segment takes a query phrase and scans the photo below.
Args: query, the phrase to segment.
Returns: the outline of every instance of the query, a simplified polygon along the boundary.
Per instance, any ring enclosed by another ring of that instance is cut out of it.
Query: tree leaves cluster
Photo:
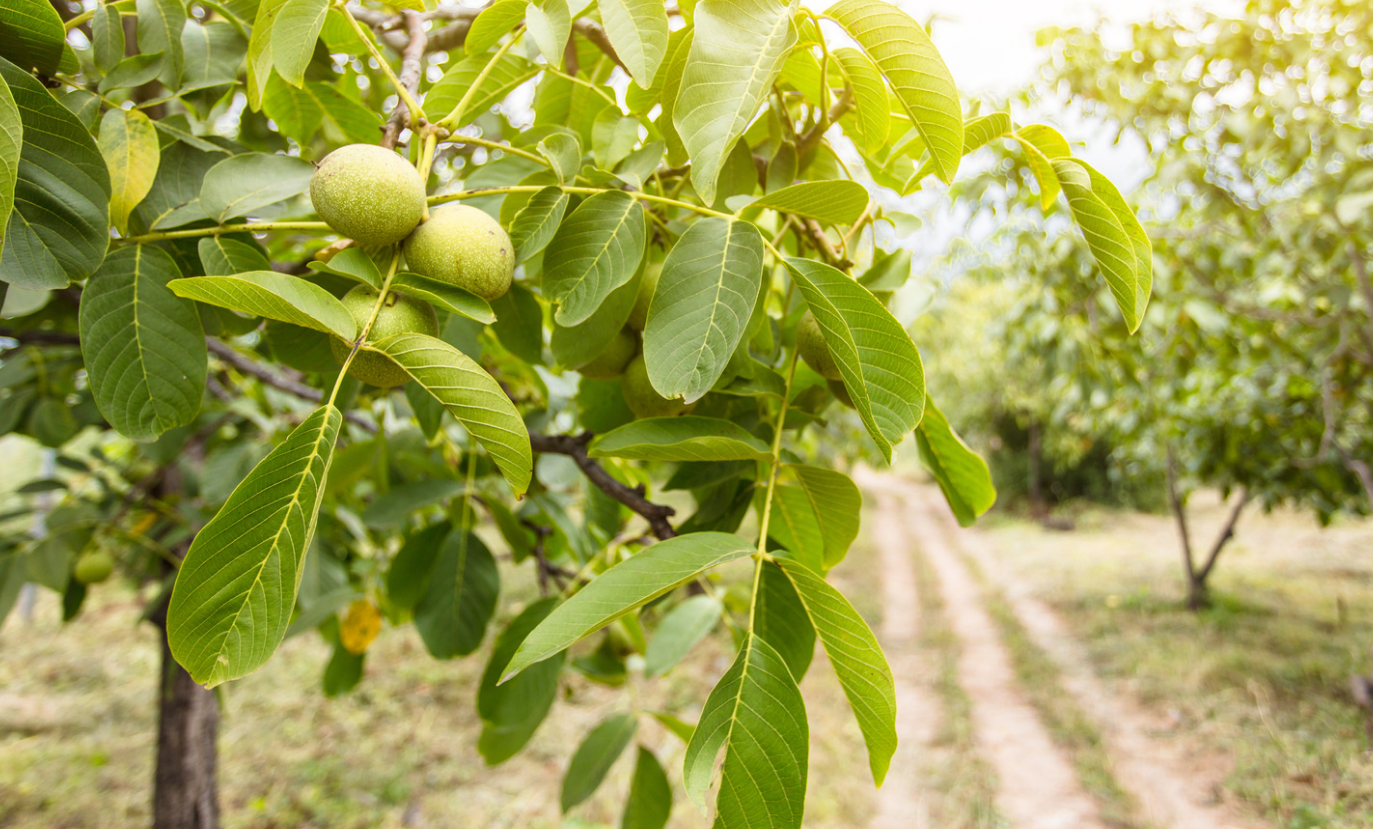
[[[38,544],[16,538],[0,560],[0,599],[29,578],[67,592],[70,563],[86,545],[137,543],[162,554],[190,545],[167,589],[170,651],[198,682],[216,686],[262,667],[284,638],[316,628],[334,645],[323,688],[340,694],[360,682],[377,624],[412,625],[437,659],[473,655],[501,617],[475,707],[484,725],[477,749],[492,764],[517,754],[550,711],[561,682],[639,683],[668,672],[727,617],[739,632],[737,656],[690,727],[670,713],[624,709],[593,729],[572,757],[561,795],[566,810],[589,798],[649,717],[686,741],[685,790],[699,803],[714,785],[717,825],[800,826],[807,780],[807,717],[798,687],[819,639],[852,706],[879,785],[896,746],[894,684],[876,639],[850,603],[824,579],[856,539],[862,496],[846,475],[798,456],[807,431],[850,407],[885,461],[912,434],[960,520],[970,523],[995,499],[986,469],[927,396],[921,353],[885,303],[909,276],[909,258],[876,248],[875,223],[895,220],[870,195],[954,180],[963,157],[995,141],[1019,149],[1047,206],[1061,194],[1130,331],[1142,324],[1152,284],[1151,245],[1119,193],[1048,126],[1016,126],[1005,113],[968,117],[944,60],[919,24],[885,0],[843,0],[821,15],[779,0],[706,0],[669,6],[653,0],[501,0],[484,8],[291,0],[105,2],[64,23],[44,1],[22,0],[0,12],[0,30],[26,33],[0,42],[0,219],[8,343],[0,378],[0,425],[60,449],[62,508],[89,513]],[[403,268],[400,248],[370,250],[336,237],[304,197],[316,161],[341,144],[379,142],[401,150],[426,181],[429,208],[460,200],[507,226],[520,268],[511,291],[490,302]],[[577,375],[613,341],[632,340],[652,393],[690,414],[636,420],[619,382]],[[652,750],[639,747],[623,825],[663,826],[669,777]],[[398,290],[435,306],[441,331],[367,338],[388,293]],[[331,357],[331,338],[392,361],[410,380],[393,393],[361,386]],[[504,570],[487,544],[498,535],[514,564],[531,568],[545,598],[498,615]],[[843,378],[831,385],[796,359],[795,324],[811,312]],[[370,322],[352,317],[339,298],[360,283],[380,292]],[[650,498],[669,490],[688,490],[697,509],[683,520]],[[834,148],[847,141],[863,150],[864,168],[848,169]],[[736,585],[716,571],[749,558],[753,577]],[[150,573],[142,553],[122,547],[125,571]],[[757,538],[739,534],[748,510],[758,513]],[[124,42],[124,18],[134,18],[137,42]]]

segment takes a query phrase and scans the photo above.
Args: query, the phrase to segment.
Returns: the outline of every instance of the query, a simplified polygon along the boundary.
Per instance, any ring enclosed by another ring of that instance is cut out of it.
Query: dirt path
[[[986,538],[975,531],[960,531],[946,510],[942,512],[946,534],[954,534],[955,545],[973,560],[1001,592],[1032,640],[1054,660],[1062,676],[1063,686],[1102,734],[1118,781],[1140,803],[1143,818],[1159,829],[1257,829],[1266,825],[1240,814],[1231,804],[1217,801],[1216,795],[1227,771],[1224,762],[1197,752],[1188,752],[1178,741],[1150,735],[1158,732],[1157,721],[1130,699],[1110,694],[1091,668],[1083,647],[1069,634],[1056,614],[997,563]],[[938,497],[938,493],[927,488],[927,497]]]
[[[902,496],[900,510],[909,538],[919,544],[939,578],[951,628],[960,641],[959,680],[972,702],[972,722],[979,748],[998,773],[997,807],[1015,829],[1102,829],[1095,803],[1080,787],[1071,764],[1054,743],[1018,687],[1009,657],[990,616],[982,605],[982,591],[949,541],[940,506],[932,503],[927,489],[889,478],[886,486]]]
[[[921,789],[921,757],[933,739],[942,713],[938,700],[928,693],[924,681],[930,668],[922,662],[919,650],[920,608],[915,572],[906,546],[907,535],[899,514],[900,502],[896,495],[879,493],[873,536],[883,574],[883,615],[878,633],[896,681],[898,747],[884,785],[878,794],[878,812],[869,825],[874,829],[909,829],[929,826],[929,811]]]

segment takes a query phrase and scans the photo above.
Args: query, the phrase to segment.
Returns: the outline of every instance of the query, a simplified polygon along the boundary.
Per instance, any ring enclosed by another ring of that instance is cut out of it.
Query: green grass
[[[1047,533],[1028,523],[1008,521],[990,532],[1000,562],[1046,597],[1084,640],[1097,671],[1135,693],[1148,706],[1173,723],[1173,733],[1233,765],[1224,781],[1227,797],[1285,829],[1354,829],[1373,825],[1373,765],[1362,717],[1347,688],[1350,674],[1370,672],[1368,651],[1373,635],[1373,524],[1349,522],[1321,531],[1309,517],[1284,512],[1247,516],[1213,576],[1214,607],[1197,614],[1182,609],[1183,586],[1175,538],[1167,517],[1089,509],[1074,533]],[[1195,510],[1194,523],[1209,530],[1221,522],[1221,506],[1212,499]]]

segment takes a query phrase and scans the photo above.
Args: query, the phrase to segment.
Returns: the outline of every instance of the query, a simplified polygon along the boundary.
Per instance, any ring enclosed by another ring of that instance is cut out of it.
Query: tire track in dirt
[[[982,604],[982,591],[950,543],[945,507],[931,503],[928,489],[886,475],[873,485],[901,496],[901,516],[910,537],[918,543],[938,576],[951,628],[963,646],[959,662],[959,681],[972,702],[972,723],[979,748],[998,774],[997,807],[1015,829],[1103,829],[1094,800],[1082,790],[1070,762],[1057,747],[1020,690],[1006,649],[990,616]]]
[[[885,782],[878,794],[878,810],[869,825],[873,829],[909,829],[929,826],[929,809],[921,788],[921,761],[927,747],[933,742],[942,713],[940,703],[927,691],[925,680],[931,669],[924,661],[920,649],[920,606],[915,573],[908,548],[908,536],[899,516],[899,502],[895,496],[881,488],[870,490],[877,492],[878,510],[875,516],[873,539],[879,554],[879,565],[883,574],[882,587],[883,613],[878,635],[895,678],[898,746]],[[880,487],[883,481],[874,477],[873,481]]]
[[[958,548],[967,555],[999,590],[1033,642],[1050,657],[1060,672],[1063,687],[1101,734],[1118,782],[1140,803],[1141,817],[1159,829],[1263,829],[1268,825],[1238,812],[1232,804],[1215,800],[1226,770],[1187,752],[1178,742],[1151,737],[1153,718],[1129,698],[1110,693],[1091,667],[1083,646],[1070,635],[1056,613],[996,563],[987,539],[976,531],[959,529],[945,510],[932,509]],[[922,487],[927,502],[940,497],[931,487]]]

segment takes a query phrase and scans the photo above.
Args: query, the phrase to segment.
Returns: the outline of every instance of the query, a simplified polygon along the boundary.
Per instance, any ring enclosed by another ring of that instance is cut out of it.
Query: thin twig
[[[216,339],[207,337],[206,341],[209,351],[241,372],[252,376],[273,387],[305,400],[318,403],[324,401],[324,393],[320,390],[304,384],[290,377],[277,373],[242,354],[232,347]],[[369,432],[378,432],[378,427],[352,412],[346,412],[345,419]]]

